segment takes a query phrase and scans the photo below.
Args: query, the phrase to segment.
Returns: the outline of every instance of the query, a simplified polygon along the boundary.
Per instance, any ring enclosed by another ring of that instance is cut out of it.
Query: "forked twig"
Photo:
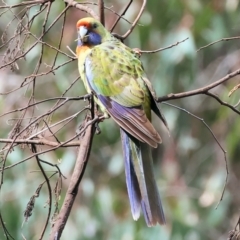
[[[124,16],[131,5],[133,1],[134,0],[130,0],[126,6],[123,11],[119,16],[118,14],[118,17],[114,23],[113,24],[109,31],[112,32],[113,30],[116,26],[122,17]]]
[[[212,93],[208,92],[205,92],[207,93],[203,93],[213,98],[219,102],[220,104],[229,108],[235,112],[240,115],[240,111],[236,109],[236,106],[233,106],[223,101],[216,95]]]
[[[229,107],[237,113],[239,114],[239,112],[238,110],[233,107],[235,106],[230,107],[231,105],[222,102],[222,103],[212,94],[208,91],[231,79],[236,76],[240,74],[240,69],[237,70],[216,81],[204,87],[189,91],[180,93],[175,93],[177,94],[171,93],[163,97],[159,97],[157,100],[157,102],[161,102],[175,99],[184,98],[191,96],[202,94],[205,94],[215,98],[217,100],[222,104],[226,106]]]
[[[46,231],[47,225],[48,225],[51,213],[52,203],[52,192],[50,183],[49,179],[46,174],[45,171],[42,166],[40,162],[40,159],[38,155],[36,155],[36,159],[38,165],[40,170],[41,170],[41,172],[45,179],[47,186],[48,190],[49,202],[48,206],[49,205],[47,218],[45,223],[40,237],[39,240],[43,239],[43,237]],[[35,145],[33,143],[32,146],[32,151],[36,154],[37,154],[37,149]]]
[[[137,24],[139,20],[143,13],[143,10],[144,12],[146,6],[147,0],[143,0],[143,2],[140,10],[136,18],[128,31],[122,36],[121,37],[122,40],[126,39],[131,33]]]
[[[105,119],[105,117],[103,116],[99,116],[97,117],[96,117],[92,120],[87,122],[87,123],[84,127],[79,133],[62,143],[54,147],[37,153],[38,154],[33,154],[30,156],[14,164],[8,166],[1,169],[3,171],[7,169],[9,169],[18,165],[38,155],[38,156],[46,153],[49,152],[53,151],[71,142],[79,136],[86,130],[88,126],[93,125],[99,121],[101,121]]]
[[[63,0],[64,2],[68,4],[68,6],[74,7],[80,10],[88,13],[94,18],[98,20],[99,20],[99,16],[90,8],[88,6],[82,5],[83,4],[77,2],[73,0]]]

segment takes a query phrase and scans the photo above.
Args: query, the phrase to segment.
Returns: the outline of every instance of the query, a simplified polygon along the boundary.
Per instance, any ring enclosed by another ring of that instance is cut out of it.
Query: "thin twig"
[[[17,61],[17,60],[25,57],[27,53],[29,53],[39,42],[40,41],[35,41],[28,49],[28,50],[18,56],[17,56],[11,61],[7,63],[0,66],[0,69],[4,68],[12,64]],[[41,38],[49,32],[49,31],[61,17],[66,11],[68,8],[67,6],[55,19],[45,31],[44,34],[42,34],[39,38],[39,39],[43,39]],[[32,32],[31,35],[33,35]]]
[[[110,32],[112,32],[114,28],[115,28],[117,24],[120,20],[126,13],[132,3],[133,0],[130,0],[126,6],[123,11],[119,16],[118,14],[118,17],[110,29]]]
[[[213,45],[222,41],[228,41],[233,40],[240,39],[240,36],[236,36],[238,37],[224,38],[223,38],[219,40],[213,42],[202,47],[197,50],[197,52],[198,52],[203,49]]]
[[[187,110],[172,104],[166,102],[162,102],[165,104],[180,110],[192,116],[202,122],[211,134],[215,140],[217,144],[223,153],[224,157],[225,164],[226,170],[226,176],[224,185],[221,196],[218,203],[217,202],[216,209],[217,209],[219,205],[223,198],[225,191],[228,179],[229,171],[227,160],[227,152],[222,146],[217,138],[211,129],[208,125],[204,120],[204,119],[199,117],[192,113]]]
[[[54,0],[35,0],[33,1],[25,1],[19,4],[11,5],[0,6],[0,9],[9,8],[7,9],[13,8],[20,7],[28,5],[30,5],[35,4],[33,5],[39,4],[43,4],[47,2],[51,2]]]
[[[5,221],[3,220],[1,210],[0,212],[0,221],[2,229],[3,229],[4,235],[5,236],[7,240],[11,240],[9,239],[15,240],[13,236],[11,235],[6,227]]]
[[[238,84],[232,89],[231,89],[228,95],[230,97],[236,90],[240,88],[240,84]]]
[[[74,51],[68,46],[65,47],[73,54],[73,55],[77,60],[77,56],[75,52],[74,54]]]
[[[99,121],[103,121],[101,120],[105,119],[104,116],[100,116],[96,117],[92,120],[87,122],[87,123],[81,131],[77,134],[66,141],[50,149],[45,150],[32,155],[14,164],[8,166],[4,168],[1,168],[2,171],[9,169],[26,161],[36,156],[37,155],[41,155],[46,153],[49,152],[53,151],[69,143],[75,139],[85,131],[89,125],[92,125]]]
[[[5,148],[1,150],[0,149],[0,153],[1,153],[10,149],[11,148],[12,148],[19,144],[29,144],[33,143],[39,145],[46,145],[56,147],[56,146],[69,147],[74,147],[79,145],[79,143],[77,142],[73,142],[66,144],[66,142],[61,142],[61,144],[59,145],[55,142],[53,142],[41,137],[40,138],[36,137],[41,134],[43,132],[47,130],[47,128],[45,128],[31,136],[27,139],[16,139],[15,142],[14,139],[0,139],[0,142],[5,143],[11,143],[14,141],[14,143],[11,147]],[[67,121],[67,124],[80,114],[82,112],[88,108],[85,108],[72,115],[49,126],[51,128],[56,126],[66,121]],[[32,140],[32,138],[36,138],[39,140]],[[66,125],[65,123],[64,126]],[[60,130],[59,128],[58,131]]]
[[[69,121],[66,123],[68,123],[76,117],[81,113],[89,108],[87,107],[84,108],[76,113],[70,116],[55,123],[48,127],[52,128],[64,122]],[[47,128],[45,128],[41,130],[28,137],[29,140],[33,138],[38,136],[47,130],[49,129]],[[53,112],[55,112],[54,110]]]
[[[64,30],[66,19],[67,14],[66,13],[68,9],[70,6],[68,5],[69,6],[65,6],[66,11],[64,13],[63,17],[63,21],[60,35],[60,39],[58,45],[58,47],[56,48],[60,49],[62,42]],[[59,52],[60,51],[57,51],[52,65],[51,69],[53,69],[55,65]]]
[[[87,6],[82,5],[82,4],[77,2],[73,0],[62,0],[70,6],[74,7],[80,10],[88,13],[94,18],[98,20],[99,20],[99,16],[90,8]]]
[[[60,100],[75,101],[88,99],[87,98],[91,95],[87,94],[86,95],[78,97],[57,97],[45,99],[37,102],[35,102],[24,107],[13,110],[8,112],[1,115],[0,116],[1,117],[2,117],[9,114],[20,111],[20,112],[30,107],[34,106],[50,101]]]
[[[104,8],[109,11],[113,13],[125,21],[130,24],[133,24],[131,22],[119,14],[110,7],[108,7],[104,5]],[[92,2],[81,2],[82,6],[84,4],[89,5],[93,5],[98,6],[98,3]]]
[[[46,113],[38,117],[33,121],[28,124],[29,125],[24,128],[24,129],[20,131],[15,134],[11,144],[10,145],[6,153],[4,158],[3,165],[2,169],[6,168],[5,167],[6,160],[9,153],[13,146],[15,141],[25,130],[29,129],[29,127],[45,116],[49,115],[57,109],[64,105],[67,101],[66,100],[64,101],[59,105],[52,109]],[[2,171],[1,178],[1,186],[3,182],[3,175],[4,171]],[[30,99],[31,101],[31,98]]]
[[[89,110],[89,107],[86,107],[84,108],[80,111],[69,117],[68,118],[68,119],[65,118],[64,120],[65,122],[59,129],[54,132],[54,134],[56,134],[67,125],[75,118],[84,111],[87,110]],[[58,121],[55,125],[59,124]]]
[[[235,112],[240,115],[240,111],[235,108],[235,106],[233,106],[223,101],[216,95],[207,91],[208,92],[203,93],[205,94],[212,97],[213,98],[219,102],[220,104],[229,108]]]
[[[165,96],[161,97],[158,98],[157,101],[158,102],[166,101],[176,99],[183,98],[195,95],[202,94],[206,94],[206,92],[225,82],[234,77],[240,74],[240,69],[239,69],[235,71],[218,80],[215,82],[201,88],[200,88],[193,90],[185,92],[179,93],[173,94],[175,93],[171,93]]]
[[[50,183],[49,179],[46,174],[40,162],[40,159],[38,155],[36,155],[36,160],[40,170],[41,170],[42,174],[44,177],[47,185],[49,198],[49,202],[48,206],[49,205],[47,218],[43,229],[40,237],[39,240],[43,239],[43,237],[46,231],[47,225],[48,225],[51,213],[52,203],[52,192]],[[35,154],[37,154],[37,149],[35,145],[33,143],[32,145],[32,149]]]
[[[173,48],[174,47],[180,44],[181,43],[182,43],[189,39],[189,37],[188,37],[183,40],[177,42],[173,44],[163,48],[161,48],[154,50],[147,50],[149,51],[137,49],[137,52],[138,50],[141,54],[144,53],[148,54],[152,53],[155,53],[166,50],[167,49]]]
[[[50,127],[49,127],[47,122],[43,119],[44,122],[50,132],[55,139],[60,145],[61,143],[57,137],[52,131]]]
[[[67,179],[62,173],[60,169],[57,164],[53,164],[47,161],[45,161],[41,159],[39,159],[41,160],[39,161],[43,163],[51,166],[57,168],[57,171],[60,177],[64,177],[62,178]],[[54,175],[54,174],[50,176],[49,179]],[[44,181],[43,183],[45,183]]]
[[[73,141],[68,143],[60,142],[51,141],[44,138],[39,138],[31,140],[27,139],[16,139],[14,142],[14,143],[19,144],[27,144],[44,145],[54,147],[60,146],[63,147],[75,147],[80,146],[80,141]],[[12,143],[13,139],[0,139],[0,142],[3,143]]]
[[[122,36],[121,37],[122,40],[126,39],[131,33],[137,24],[139,20],[142,15],[142,14],[145,9],[145,5],[146,7],[147,0],[143,0],[143,2],[140,10],[137,16],[129,30]]]

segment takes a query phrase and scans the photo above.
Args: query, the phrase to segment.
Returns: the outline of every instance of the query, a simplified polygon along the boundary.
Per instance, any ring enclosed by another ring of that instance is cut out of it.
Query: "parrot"
[[[134,220],[138,220],[142,211],[146,224],[150,227],[158,224],[162,225],[166,223],[162,205],[156,182],[154,176],[154,171],[152,153],[152,148],[156,148],[162,141],[161,137],[154,127],[151,122],[151,110],[157,115],[167,128],[167,122],[157,106],[155,93],[151,84],[147,78],[142,65],[139,54],[135,51],[127,46],[114,36],[97,20],[91,17],[87,17],[79,20],[76,25],[78,35],[76,53],[78,64],[79,73],[87,92],[92,93],[97,104],[106,117],[111,117],[120,127],[120,131],[125,169],[127,190],[129,198],[131,211]]]

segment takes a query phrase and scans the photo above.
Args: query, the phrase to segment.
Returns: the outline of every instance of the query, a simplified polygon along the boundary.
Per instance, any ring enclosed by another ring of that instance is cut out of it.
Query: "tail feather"
[[[165,224],[165,219],[161,202],[156,183],[154,178],[153,167],[153,163],[151,153],[151,149],[149,145],[141,142],[127,133],[121,129],[121,135],[124,155],[125,161],[125,170],[128,193],[133,217],[136,221],[140,215],[140,206],[141,206],[144,216],[146,222],[148,226],[152,226],[158,224]]]
[[[140,217],[141,205],[141,195],[138,183],[138,181],[133,165],[132,156],[130,146],[130,140],[125,131],[121,129],[120,130],[122,143],[124,156],[125,162],[125,171],[127,188],[129,197],[132,215],[134,220],[136,220]]]
[[[157,223],[161,224],[165,224],[165,218],[161,201],[156,182],[154,177],[153,164],[151,148],[150,146],[141,142],[139,142],[139,146],[141,150],[141,156],[139,156],[139,159],[141,159],[142,168],[143,172],[143,177],[144,179],[143,184],[144,184],[143,188],[146,193],[145,192],[146,197],[142,199],[143,209],[144,214],[146,217],[147,214],[147,218],[145,217],[145,220],[149,219],[147,223],[149,227],[150,226],[156,225]],[[150,212],[148,212],[149,207],[150,208]]]

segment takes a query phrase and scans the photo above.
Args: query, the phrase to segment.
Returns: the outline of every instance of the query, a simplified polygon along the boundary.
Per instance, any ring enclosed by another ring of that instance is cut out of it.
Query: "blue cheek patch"
[[[94,32],[91,32],[88,34],[89,36],[88,40],[89,44],[94,45],[102,44],[101,43],[101,36],[98,34]]]

